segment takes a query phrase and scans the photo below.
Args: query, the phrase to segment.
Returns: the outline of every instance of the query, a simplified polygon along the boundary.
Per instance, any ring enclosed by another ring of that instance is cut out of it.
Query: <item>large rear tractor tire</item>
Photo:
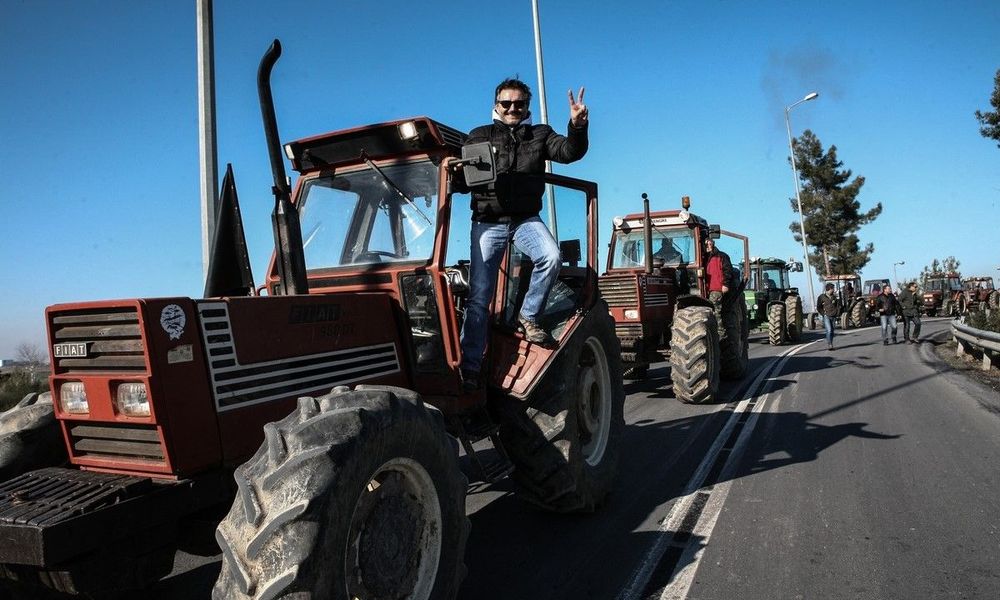
[[[940,313],[941,316],[950,317],[954,316],[954,305],[951,299],[947,299],[942,302]]]
[[[840,326],[842,330],[846,330],[850,329],[851,321],[850,317],[850,313],[845,311],[841,314],[840,319]]]
[[[865,300],[856,300],[850,309],[850,320],[853,327],[861,327],[866,324],[867,316],[867,306]]]
[[[959,296],[956,305],[957,311],[957,315],[961,316],[967,313],[967,298],[963,295]]]
[[[746,374],[748,366],[748,326],[746,320],[746,304],[741,300],[737,302],[724,303],[722,309],[723,326],[720,332],[720,378],[728,380],[738,380]]]
[[[770,345],[777,346],[784,344],[786,336],[786,305],[782,303],[775,303],[768,306],[768,338]]]
[[[789,339],[792,343],[796,343],[800,341],[803,328],[803,313],[801,297],[796,295],[792,295],[787,297],[785,301],[786,307],[786,333]]]
[[[13,407],[0,414],[0,481],[5,481],[23,473],[40,468],[56,466],[67,462],[67,454],[60,427],[54,416],[52,400],[49,391],[41,394],[33,393],[27,395]]]
[[[1000,290],[993,290],[989,295],[987,301],[987,306],[993,310],[1000,309]]]
[[[674,394],[677,399],[687,403],[704,403],[714,401],[718,393],[720,364],[718,331],[715,315],[711,308],[700,306],[692,306],[676,310],[672,326],[671,351],[671,375]]]
[[[360,385],[354,392],[342,386],[319,398],[300,398],[298,408],[281,421],[265,425],[265,442],[250,461],[236,469],[237,499],[215,534],[223,553],[221,573],[213,591],[213,599],[328,598],[332,599],[383,598],[454,599],[464,572],[464,550],[470,526],[465,514],[466,483],[438,410],[425,406],[416,393],[400,388]]]
[[[624,394],[619,343],[606,304],[602,300],[590,311],[527,402],[506,398],[494,399],[491,406],[500,425],[500,440],[515,467],[512,477],[517,485],[516,494],[524,500],[544,510],[563,513],[591,512],[603,505],[614,486],[619,464],[624,426]]]

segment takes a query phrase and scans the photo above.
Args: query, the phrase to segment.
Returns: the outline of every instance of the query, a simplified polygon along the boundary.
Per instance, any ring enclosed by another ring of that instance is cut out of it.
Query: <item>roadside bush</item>
[[[1000,311],[996,310],[991,310],[987,316],[987,311],[971,311],[966,318],[966,323],[971,327],[978,329],[1000,333]]]
[[[7,377],[0,381],[0,412],[7,410],[21,400],[28,394],[32,392],[43,392],[48,390],[48,381],[46,377],[36,377],[37,380],[33,381],[32,374],[27,371],[21,371],[19,370],[12,373]]]

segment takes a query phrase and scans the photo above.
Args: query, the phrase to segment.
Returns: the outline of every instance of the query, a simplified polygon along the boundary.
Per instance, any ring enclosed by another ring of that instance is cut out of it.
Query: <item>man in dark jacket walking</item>
[[[529,286],[520,309],[519,328],[529,342],[541,344],[552,343],[552,338],[537,322],[558,275],[561,263],[559,248],[548,229],[538,216],[541,209],[544,190],[544,166],[546,159],[567,164],[582,158],[588,149],[589,110],[583,101],[585,88],[579,89],[579,101],[569,92],[570,119],[566,136],[558,135],[549,125],[531,125],[529,106],[532,92],[526,84],[516,79],[506,79],[494,91],[493,123],[472,129],[466,143],[490,142],[494,150],[497,176],[494,184],[472,189],[472,220],[470,266],[470,288],[461,338],[462,356],[461,367],[465,389],[474,389],[480,385],[480,371],[488,333],[488,308],[494,294],[500,262],[511,240],[533,263]]]
[[[840,311],[839,304],[839,300],[834,293],[834,283],[827,283],[823,294],[817,299],[816,310],[822,317],[828,346],[828,350],[833,350],[834,325],[836,317]]]
[[[917,288],[917,282],[910,282],[904,290],[900,293],[899,300],[902,311],[904,340],[908,343],[919,343],[919,335],[921,326],[920,313],[920,308],[922,305],[922,300],[916,292]],[[910,335],[910,328],[912,322],[913,328],[913,336]]]
[[[891,328],[891,339],[893,344],[897,344],[897,333],[896,316],[899,311],[899,304],[896,296],[892,293],[890,284],[883,285],[882,293],[876,299],[876,307],[880,315],[881,331],[884,346],[889,344],[889,332]]]

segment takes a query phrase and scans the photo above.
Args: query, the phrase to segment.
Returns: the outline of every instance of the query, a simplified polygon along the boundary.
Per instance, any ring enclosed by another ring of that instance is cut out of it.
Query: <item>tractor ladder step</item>
[[[455,428],[459,433],[458,437],[467,455],[479,471],[486,482],[495,483],[509,476],[513,472],[514,467],[500,441],[498,436],[499,426],[490,419],[485,409],[481,409],[464,417],[455,417],[453,421]],[[495,456],[488,456],[488,448],[475,449],[474,444],[485,439],[489,440],[495,452]]]

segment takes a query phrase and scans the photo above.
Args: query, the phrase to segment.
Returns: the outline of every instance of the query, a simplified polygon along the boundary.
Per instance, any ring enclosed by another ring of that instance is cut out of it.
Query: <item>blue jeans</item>
[[[887,341],[889,339],[888,334],[891,328],[891,337],[894,342],[897,336],[897,328],[895,315],[880,315],[881,331],[883,341]]]
[[[471,232],[470,273],[470,286],[461,338],[462,359],[461,368],[470,371],[480,371],[488,334],[489,322],[488,310],[496,289],[496,283],[501,261],[508,245],[512,241],[534,263],[528,288],[519,313],[524,319],[535,322],[545,306],[548,295],[558,276],[561,260],[559,248],[545,224],[536,215],[518,224],[473,222]]]
[[[833,338],[834,334],[834,319],[836,318],[826,315],[822,315],[823,323],[825,331],[826,338],[828,345],[832,345]]]

